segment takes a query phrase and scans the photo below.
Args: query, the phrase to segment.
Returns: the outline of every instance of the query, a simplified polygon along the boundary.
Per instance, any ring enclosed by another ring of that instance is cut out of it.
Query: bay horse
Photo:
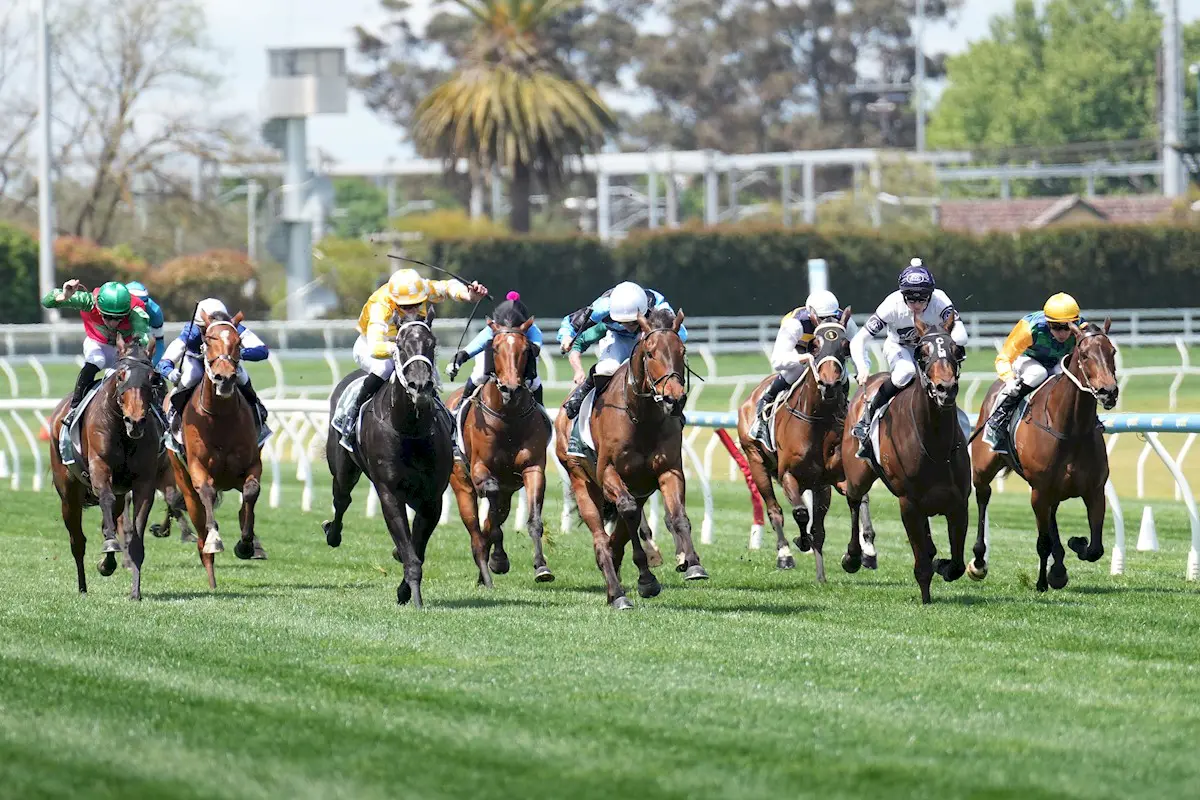
[[[328,546],[339,547],[342,540],[343,517],[352,500],[352,490],[364,472],[378,493],[383,515],[394,545],[393,558],[403,563],[404,579],[397,589],[397,603],[422,608],[422,570],[427,544],[440,517],[443,494],[448,486],[453,462],[453,420],[437,398],[435,380],[436,339],[427,320],[414,313],[400,313],[392,357],[395,367],[390,379],[362,406],[360,431],[353,456],[340,443],[340,434],[330,425],[326,449],[327,461],[333,478],[332,497],[335,517],[322,523]],[[331,420],[346,387],[366,373],[355,369],[338,384],[330,399]],[[410,529],[408,506],[416,512]]]
[[[237,373],[241,358],[241,341],[237,328],[243,317],[240,311],[232,317],[223,312],[200,312],[205,330],[201,350],[205,373],[180,414],[184,454],[171,459],[176,485],[181,492],[197,536],[197,547],[211,589],[215,589],[215,554],[225,550],[214,513],[222,491],[239,490],[242,496],[239,517],[241,536],[233,550],[239,559],[253,559],[256,549],[254,529],[256,503],[260,494],[262,467],[256,414],[237,387]]]
[[[708,579],[694,548],[686,505],[686,490],[682,457],[683,412],[687,398],[688,374],[684,344],[678,333],[684,319],[683,311],[673,314],[667,309],[658,309],[637,318],[641,333],[628,361],[617,369],[602,393],[597,394],[589,423],[596,450],[595,464],[585,457],[567,454],[572,422],[563,412],[555,418],[556,454],[568,472],[579,513],[591,532],[597,565],[604,577],[609,605],[618,611],[634,607],[620,583],[619,572],[627,540],[632,543],[634,562],[639,571],[638,592],[644,599],[656,596],[663,588],[651,570],[640,534],[645,500],[657,490],[663,494],[667,524],[675,539],[678,569],[686,580]],[[613,535],[605,531],[605,519],[615,512]]]
[[[493,334],[489,358],[495,369],[485,371],[485,381],[471,398],[463,398],[461,388],[450,396],[448,407],[455,410],[463,401],[470,404],[461,421],[465,460],[455,460],[451,481],[461,517],[471,539],[472,554],[479,571],[479,584],[492,588],[492,572],[503,575],[509,571],[509,560],[503,548],[502,526],[510,515],[512,496],[520,487],[525,487],[529,512],[527,527],[532,542],[535,582],[550,582],[555,579],[545,560],[542,542],[546,460],[552,425],[524,382],[527,360],[536,356],[526,334],[534,322],[533,316],[520,321],[512,305],[497,307],[504,318],[487,320]],[[481,531],[477,504],[481,495],[488,501],[488,514]]]
[[[76,453],[76,463],[82,467],[79,477],[62,461],[58,446],[64,418],[69,411],[69,397],[58,403],[50,419],[51,465],[52,473],[77,570],[78,592],[87,593],[83,562],[86,541],[82,526],[82,512],[86,506],[101,506],[103,542],[98,570],[105,577],[116,571],[116,553],[121,551],[118,521],[124,511],[127,494],[132,493],[133,525],[127,547],[132,573],[131,600],[140,600],[145,530],[154,499],[163,429],[158,416],[152,411],[157,379],[147,352],[118,334],[116,344],[118,357],[112,371],[102,381],[99,389],[80,416],[80,452]]]
[[[796,566],[784,532],[783,513],[774,492],[773,479],[778,481],[793,509],[792,515],[801,532],[793,541],[802,552],[814,551],[817,582],[826,582],[823,554],[825,535],[824,521],[831,502],[831,487],[843,481],[841,442],[848,401],[846,361],[851,352],[846,327],[852,311],[848,307],[837,322],[823,323],[815,328],[811,352],[806,349],[804,356],[809,362],[804,374],[783,399],[773,420],[775,451],[771,450],[749,433],[757,414],[758,399],[774,379],[773,375],[763,380],[739,410],[738,433],[755,484],[766,505],[768,516],[777,536],[777,569],[791,569]],[[874,539],[874,531],[870,528],[868,498],[864,496],[861,510],[866,520],[864,539],[870,544]],[[810,515],[801,498],[805,489],[813,492],[814,504],[811,535],[808,529]],[[874,555],[871,551],[869,565],[874,568]]]
[[[853,421],[859,419],[865,399],[884,377],[884,372],[871,377],[852,401],[843,431],[841,448],[846,479],[844,489],[851,512],[851,538],[842,566],[849,572],[856,571],[861,557],[859,508],[878,476],[897,499],[914,557],[914,576],[920,588],[922,603],[931,603],[930,584],[935,571],[949,583],[965,573],[964,550],[969,521],[970,465],[965,438],[958,419],[957,402],[961,349],[949,336],[957,317],[952,314],[941,327],[929,326],[914,316],[914,324],[919,339],[914,353],[919,380],[896,395],[879,423],[879,451],[873,455],[883,474],[879,477],[871,463],[857,456],[859,441],[852,435]],[[942,514],[947,520],[951,559],[935,559],[936,550],[930,531],[929,517]]]
[[[1101,327],[1070,325],[1077,344],[1063,363],[1063,372],[1049,378],[1032,397],[1013,438],[1014,459],[996,453],[983,437],[972,438],[971,456],[978,513],[977,537],[968,571],[971,577],[981,581],[987,574],[985,531],[986,511],[992,495],[991,482],[1001,469],[1015,469],[1031,486],[1031,503],[1038,526],[1037,549],[1040,561],[1036,590],[1061,589],[1069,582],[1057,522],[1057,509],[1064,499],[1082,497],[1087,510],[1091,538],[1071,537],[1067,544],[1081,560],[1096,562],[1104,555],[1103,528],[1106,509],[1104,488],[1109,476],[1108,457],[1097,412],[1097,401],[1107,410],[1115,406],[1119,394],[1115,362],[1115,347],[1108,336],[1112,319],[1106,319]],[[989,390],[981,408],[976,436],[986,421],[1003,382],[997,380]],[[1053,555],[1054,562],[1047,571],[1047,561]]]

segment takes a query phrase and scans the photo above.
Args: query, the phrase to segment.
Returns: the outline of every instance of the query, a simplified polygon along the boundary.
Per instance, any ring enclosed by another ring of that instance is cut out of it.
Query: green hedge
[[[41,320],[41,310],[38,300],[38,250],[36,241],[32,235],[18,227],[0,223],[0,285],[5,288],[0,293],[0,323],[31,323]]]
[[[963,312],[1038,308],[1049,294],[1066,290],[1090,308],[1165,307],[1196,305],[1194,288],[1200,279],[1195,259],[1200,250],[1200,229],[1170,226],[1089,226],[976,236],[948,232],[881,233],[874,231],[831,232],[800,228],[723,228],[639,233],[610,250],[587,236],[437,242],[433,249],[435,261],[503,292],[516,287],[535,311],[561,314],[585,303],[620,280],[631,279],[658,290],[692,315],[782,314],[804,301],[807,288],[807,259],[815,256],[830,262],[830,284],[841,300],[862,312],[872,310],[894,287],[897,274],[913,255],[922,257]]]

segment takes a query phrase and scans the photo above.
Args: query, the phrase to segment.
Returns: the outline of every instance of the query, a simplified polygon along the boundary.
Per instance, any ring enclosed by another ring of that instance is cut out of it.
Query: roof
[[[1002,200],[975,200],[945,201],[940,204],[940,224],[943,229],[975,233],[1012,232],[1043,227],[1052,223],[1074,208],[1081,207],[1095,214],[1101,220],[1113,223],[1142,224],[1156,221],[1171,210],[1174,199],[1158,195],[1098,196],[1085,198],[1078,195]]]

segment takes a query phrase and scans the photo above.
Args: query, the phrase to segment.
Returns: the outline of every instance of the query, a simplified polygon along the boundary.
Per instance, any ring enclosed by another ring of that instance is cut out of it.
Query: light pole
[[[50,44],[48,14],[48,0],[39,0],[38,41],[39,122],[38,126],[39,152],[39,177],[38,198],[39,220],[39,288],[42,295],[55,288],[53,201],[51,177],[51,139]],[[43,322],[54,322],[59,318],[58,311],[43,308]]]

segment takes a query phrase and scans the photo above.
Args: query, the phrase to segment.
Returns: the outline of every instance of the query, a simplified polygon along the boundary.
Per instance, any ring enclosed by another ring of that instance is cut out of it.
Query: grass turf
[[[984,584],[934,582],[934,606],[920,607],[907,544],[891,500],[876,499],[880,570],[850,576],[836,566],[847,536],[844,503],[835,500],[827,549],[830,584],[815,586],[810,556],[793,573],[775,571],[773,549],[745,550],[748,509],[743,486],[718,484],[716,543],[699,549],[713,580],[687,587],[667,567],[656,570],[666,587],[656,600],[636,598],[629,561],[622,575],[638,608],[627,614],[610,612],[583,528],[555,534],[547,556],[559,580],[535,586],[525,534],[507,531],[513,570],[491,593],[475,588],[467,538],[456,516],[435,532],[427,561],[424,613],[394,606],[399,571],[381,521],[364,519],[359,489],[341,549],[329,550],[318,532],[321,515],[299,513],[296,487],[287,487],[284,508],[261,510],[258,526],[271,560],[251,563],[218,556],[218,592],[208,593],[193,545],[149,540],[142,604],[128,603],[128,572],[103,580],[96,571],[99,512],[87,512],[89,596],[75,594],[73,566],[54,493],[0,493],[6,549],[0,575],[0,782],[7,796],[338,797],[861,797],[1071,797],[1188,796],[1200,785],[1197,653],[1200,619],[1196,586],[1182,582],[1187,526],[1178,503],[1157,508],[1162,553],[1129,553],[1126,577],[1110,578],[1107,565],[1068,561],[1072,582],[1062,591],[1038,596],[1032,515],[1023,496],[1000,496],[993,502],[991,575]],[[1085,529],[1082,507],[1075,501],[1061,511],[1063,536]],[[236,497],[218,512],[233,543]],[[945,524],[934,521],[935,542],[945,551]],[[554,486],[546,519],[558,520]],[[692,519],[699,530],[698,493],[692,493]]]

